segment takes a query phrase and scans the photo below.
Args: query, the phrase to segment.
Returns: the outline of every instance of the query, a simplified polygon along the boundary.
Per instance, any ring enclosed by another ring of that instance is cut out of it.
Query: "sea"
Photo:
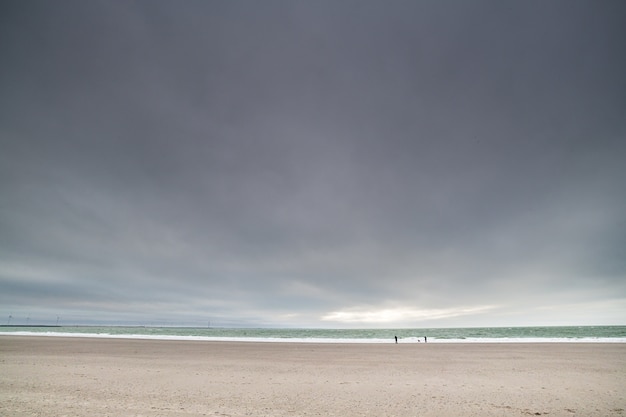
[[[305,329],[283,328],[222,328],[126,326],[19,326],[4,325],[0,327],[0,335],[87,337],[109,338],[175,340],[221,341],[300,343],[395,343],[396,336],[399,343],[626,343],[626,326],[566,326],[544,327],[488,327],[454,328],[354,329]]]

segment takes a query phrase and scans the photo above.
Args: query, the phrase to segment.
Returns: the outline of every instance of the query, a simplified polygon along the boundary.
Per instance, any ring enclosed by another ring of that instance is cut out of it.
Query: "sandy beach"
[[[0,336],[0,415],[10,417],[35,416],[277,416],[524,416],[529,415],[566,416],[626,416],[626,344],[328,344],[220,342],[41,337]]]

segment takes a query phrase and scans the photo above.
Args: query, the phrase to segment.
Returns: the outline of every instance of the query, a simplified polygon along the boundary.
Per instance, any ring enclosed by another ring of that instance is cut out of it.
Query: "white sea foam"
[[[128,339],[163,340],[194,341],[235,342],[295,343],[352,344],[395,344],[395,339],[367,338],[295,338],[251,337],[222,337],[179,335],[157,335],[133,334],[54,332],[32,332],[26,331],[4,332],[0,331],[0,335],[33,336],[91,338]],[[573,338],[457,338],[440,339],[433,337],[428,337],[428,343],[442,344],[477,343],[626,343],[626,338],[597,338],[591,337]],[[409,337],[407,338],[399,338],[398,343],[405,344],[412,344],[425,343],[423,337]]]

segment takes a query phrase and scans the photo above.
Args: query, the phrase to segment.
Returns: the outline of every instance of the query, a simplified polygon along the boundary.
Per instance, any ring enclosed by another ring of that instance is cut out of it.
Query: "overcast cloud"
[[[397,327],[586,324],[626,324],[626,6],[623,1],[151,1],[60,1],[2,1],[0,14],[0,313],[17,323],[30,322],[119,323],[236,326]]]

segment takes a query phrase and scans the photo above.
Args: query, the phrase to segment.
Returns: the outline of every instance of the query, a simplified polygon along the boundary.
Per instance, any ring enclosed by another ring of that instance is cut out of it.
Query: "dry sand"
[[[325,416],[512,416],[534,415],[561,416],[626,416],[626,344],[319,344],[207,342],[0,336],[0,415],[7,417],[38,416]]]

